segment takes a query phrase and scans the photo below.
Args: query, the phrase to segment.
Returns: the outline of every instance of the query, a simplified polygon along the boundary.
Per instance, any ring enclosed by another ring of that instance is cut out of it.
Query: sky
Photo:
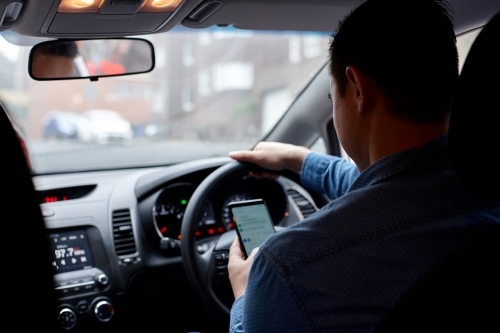
[[[3,38],[3,36],[0,36],[0,52],[8,59],[12,62],[15,62],[18,56],[20,51],[20,47],[16,45],[14,45],[10,43]]]

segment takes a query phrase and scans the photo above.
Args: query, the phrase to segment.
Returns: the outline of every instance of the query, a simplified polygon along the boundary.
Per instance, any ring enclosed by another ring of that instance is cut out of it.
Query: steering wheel
[[[204,214],[206,201],[220,184],[232,178],[246,175],[251,171],[263,171],[266,170],[254,164],[233,161],[226,164],[217,169],[202,181],[192,195],[186,208],[181,228],[181,251],[183,266],[189,282],[194,292],[208,311],[222,323],[228,323],[230,314],[230,304],[234,299],[230,291],[230,300],[221,298],[220,291],[216,286],[226,283],[230,288],[227,275],[227,262],[229,249],[236,236],[235,230],[228,231],[212,241],[203,251],[199,251],[195,233]],[[287,170],[277,172],[301,185],[300,175]],[[311,193],[317,204],[320,207],[329,201],[326,197],[318,193]]]

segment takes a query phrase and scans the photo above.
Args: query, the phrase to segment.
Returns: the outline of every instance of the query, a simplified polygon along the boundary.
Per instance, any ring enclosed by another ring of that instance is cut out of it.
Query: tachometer
[[[154,226],[158,235],[164,240],[168,238],[169,247],[180,246],[181,236],[181,229],[186,207],[193,192],[193,187],[187,183],[178,183],[170,186],[163,190],[158,197],[152,211]],[[196,238],[198,240],[212,236],[217,236],[227,231],[225,226],[220,220],[215,218],[214,212],[211,202],[207,200],[205,207],[205,213],[202,219],[200,220],[198,229],[196,231]]]
[[[173,239],[180,240],[181,236],[180,233],[182,221],[184,214],[184,208],[180,205],[169,202],[156,204],[153,210],[153,215],[155,223],[157,230],[161,237],[167,237]]]
[[[254,199],[254,197],[246,193],[237,193],[233,195],[232,195],[226,199],[223,205],[222,210],[222,214],[221,218],[224,223],[227,230],[232,230],[235,226],[233,220],[232,222],[231,214],[228,208],[228,204],[231,202],[241,201]]]

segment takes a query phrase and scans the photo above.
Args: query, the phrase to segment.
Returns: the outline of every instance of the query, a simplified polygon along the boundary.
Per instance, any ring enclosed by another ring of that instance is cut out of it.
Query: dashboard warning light
[[[58,201],[58,200],[57,196],[46,196],[45,198],[45,202],[47,203],[54,202]]]

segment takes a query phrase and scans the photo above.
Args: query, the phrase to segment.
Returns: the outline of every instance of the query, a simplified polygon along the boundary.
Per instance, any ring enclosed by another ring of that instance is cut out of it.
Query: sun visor
[[[270,1],[256,0],[252,1],[240,0],[207,0],[182,20],[182,25],[189,28],[201,29],[216,26],[222,27],[231,26],[241,29],[274,30],[319,31],[332,32],[336,27],[337,22],[341,19],[355,6],[360,4],[366,0],[357,0],[339,1],[333,5],[329,1],[310,0],[306,2],[293,0],[286,1],[286,5],[281,1]]]

